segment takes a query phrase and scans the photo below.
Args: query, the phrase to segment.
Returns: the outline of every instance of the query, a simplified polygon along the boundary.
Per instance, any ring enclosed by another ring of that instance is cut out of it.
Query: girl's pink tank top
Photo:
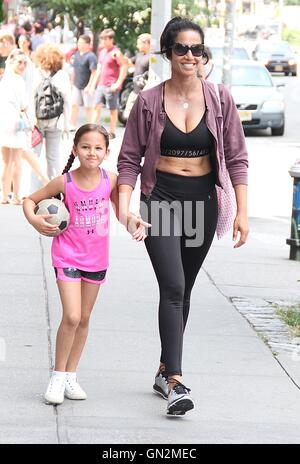
[[[100,168],[101,174],[101,179],[99,185],[92,191],[80,189],[75,183],[72,171],[64,174],[65,194],[64,202],[70,214],[70,223],[66,231],[54,238],[52,244],[52,263],[54,267],[63,268],[76,268],[82,270],[94,272],[108,269],[109,261],[109,213],[110,215],[109,201],[111,190],[109,174],[104,169]]]

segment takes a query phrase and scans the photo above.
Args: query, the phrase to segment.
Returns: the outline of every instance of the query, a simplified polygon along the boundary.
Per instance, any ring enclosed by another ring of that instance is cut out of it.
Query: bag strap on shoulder
[[[220,98],[219,87],[217,83],[214,83],[214,89],[217,97],[218,103],[221,109],[221,103]]]

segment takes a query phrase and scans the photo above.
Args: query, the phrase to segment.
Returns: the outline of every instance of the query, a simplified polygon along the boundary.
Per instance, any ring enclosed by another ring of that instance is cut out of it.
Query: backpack
[[[43,79],[43,80],[37,89],[35,96],[35,100],[36,118],[42,120],[46,120],[50,119],[57,118],[63,113],[64,105],[64,99],[62,94],[55,85],[53,85],[51,81],[51,77],[48,77]]]

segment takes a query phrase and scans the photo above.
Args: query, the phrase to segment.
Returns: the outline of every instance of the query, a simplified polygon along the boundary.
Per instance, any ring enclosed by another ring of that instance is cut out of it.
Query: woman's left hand
[[[240,234],[239,240],[234,246],[234,248],[238,248],[245,244],[246,243],[249,232],[249,228],[247,215],[245,214],[237,214],[234,222],[233,229],[233,238],[232,236],[233,241],[236,241],[238,236],[238,231]]]
[[[141,217],[136,215],[132,213],[129,213],[127,221],[127,229],[130,234],[131,234],[133,239],[137,241],[144,241],[147,236],[146,229],[152,226],[148,223],[144,221]]]

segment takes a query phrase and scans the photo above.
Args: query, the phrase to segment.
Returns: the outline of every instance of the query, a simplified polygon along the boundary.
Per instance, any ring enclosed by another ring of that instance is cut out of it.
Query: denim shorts
[[[102,86],[98,86],[96,89],[94,99],[94,105],[99,105],[106,106],[106,108],[110,110],[114,110],[118,109],[119,105],[119,92],[117,91],[113,92],[110,87]]]

